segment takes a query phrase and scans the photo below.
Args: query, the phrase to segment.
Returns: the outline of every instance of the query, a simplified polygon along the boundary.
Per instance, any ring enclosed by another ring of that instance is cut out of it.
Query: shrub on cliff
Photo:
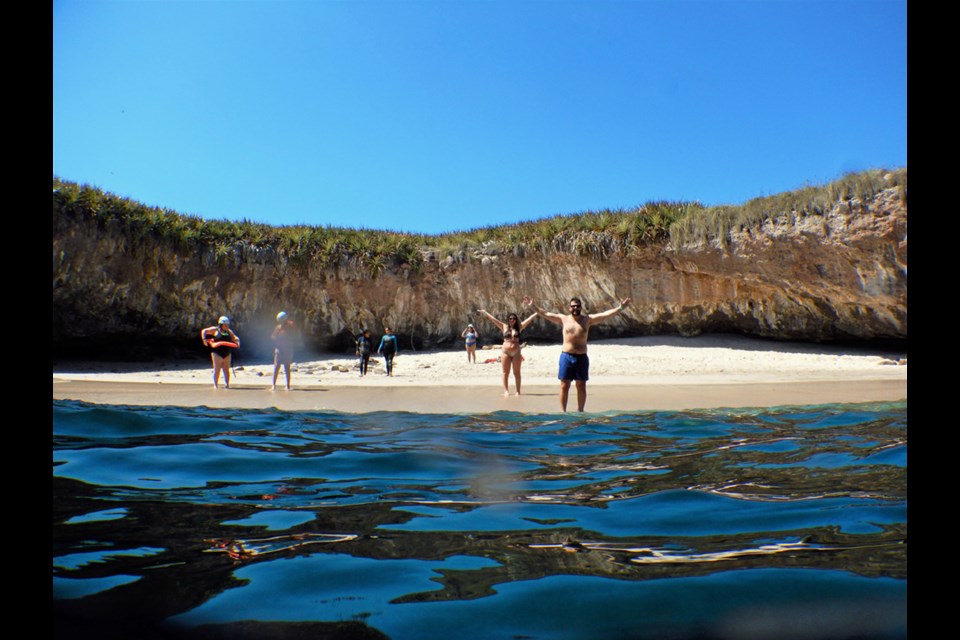
[[[491,256],[566,253],[598,259],[627,255],[651,243],[676,245],[727,244],[730,233],[791,212],[824,212],[842,201],[865,200],[885,189],[900,188],[902,199],[906,198],[907,169],[890,171],[880,169],[848,174],[827,184],[756,198],[741,205],[704,206],[698,202],[655,201],[633,208],[558,215],[530,221],[450,232],[432,236],[376,230],[301,225],[277,227],[250,221],[207,220],[157,207],[150,207],[85,184],[80,185],[53,177],[53,209],[54,231],[73,223],[95,224],[127,235],[134,243],[148,236],[160,242],[169,242],[181,250],[194,250],[224,265],[254,260],[273,261],[287,265],[314,265],[323,268],[349,264],[374,277],[386,269],[411,268],[418,271],[426,261],[462,262]]]

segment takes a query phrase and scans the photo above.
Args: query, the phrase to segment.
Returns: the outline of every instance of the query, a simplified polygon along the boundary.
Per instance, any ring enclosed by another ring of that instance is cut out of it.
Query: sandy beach
[[[514,378],[510,377],[510,396],[504,398],[498,348],[478,350],[476,364],[468,362],[463,348],[417,352],[401,351],[395,359],[394,377],[386,377],[382,359],[372,357],[368,375],[361,378],[355,357],[330,355],[294,363],[291,390],[284,390],[282,372],[276,392],[271,389],[272,363],[236,360],[230,389],[212,387],[212,367],[204,361],[137,363],[67,363],[53,366],[53,398],[105,404],[226,408],[277,408],[283,410],[325,410],[349,412],[404,411],[423,413],[486,413],[500,411],[551,413],[559,411],[557,372],[559,345],[526,345],[523,350],[521,395],[515,395]],[[588,346],[591,365],[586,412],[698,409],[895,401],[907,399],[907,368],[904,354],[800,343],[783,343],[729,335],[692,337],[662,336],[595,341]],[[572,389],[568,409],[576,409],[575,393]]]

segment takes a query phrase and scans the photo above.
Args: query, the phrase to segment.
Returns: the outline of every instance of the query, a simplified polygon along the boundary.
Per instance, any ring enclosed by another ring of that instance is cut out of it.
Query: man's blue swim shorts
[[[563,380],[568,380],[587,381],[589,378],[589,360],[587,354],[575,354],[563,352],[560,354],[558,379]]]

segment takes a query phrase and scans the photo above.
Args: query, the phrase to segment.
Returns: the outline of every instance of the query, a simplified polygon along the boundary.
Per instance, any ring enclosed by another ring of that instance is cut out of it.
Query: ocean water
[[[56,638],[385,638],[399,639],[839,638],[906,638],[907,530],[907,415],[906,402],[706,411],[536,415],[502,412],[483,415],[363,414],[111,406],[56,400],[53,405],[53,597]]]

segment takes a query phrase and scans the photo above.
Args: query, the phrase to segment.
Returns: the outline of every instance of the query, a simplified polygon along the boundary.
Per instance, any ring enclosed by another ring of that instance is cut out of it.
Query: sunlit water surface
[[[317,637],[419,639],[798,638],[906,638],[907,440],[906,403],[699,411],[571,415],[532,415],[504,412],[481,415],[363,414],[110,406],[56,400],[53,407],[53,593],[57,637],[190,637]]]

